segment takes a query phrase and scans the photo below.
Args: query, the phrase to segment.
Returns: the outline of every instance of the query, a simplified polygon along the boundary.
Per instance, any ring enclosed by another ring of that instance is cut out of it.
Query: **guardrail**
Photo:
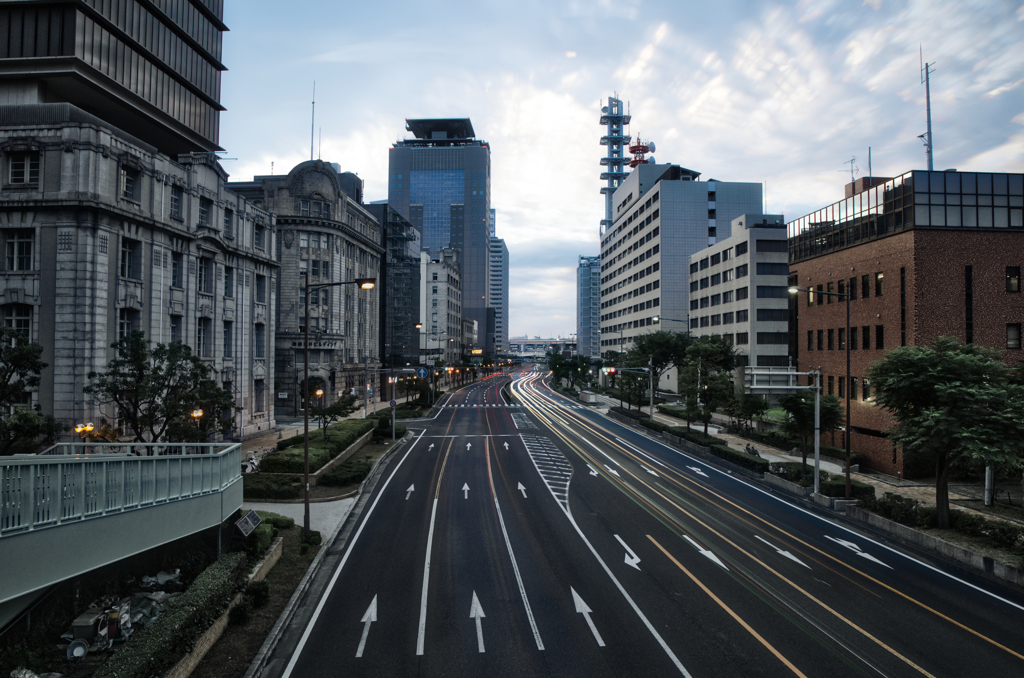
[[[165,445],[134,443],[63,443],[38,454],[0,457],[0,539],[16,534],[110,515],[221,491],[241,478],[241,445],[208,443]]]

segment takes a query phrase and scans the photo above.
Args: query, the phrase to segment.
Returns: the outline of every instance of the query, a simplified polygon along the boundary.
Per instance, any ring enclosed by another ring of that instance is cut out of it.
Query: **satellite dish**
[[[652,141],[648,143],[648,148],[650,153],[651,152],[652,153],[656,151],[656,147],[654,142]]]
[[[657,164],[655,159],[654,156],[651,156],[647,158],[649,164]]]
[[[608,107],[606,106],[604,107],[602,107],[601,112],[607,114],[608,112]]]

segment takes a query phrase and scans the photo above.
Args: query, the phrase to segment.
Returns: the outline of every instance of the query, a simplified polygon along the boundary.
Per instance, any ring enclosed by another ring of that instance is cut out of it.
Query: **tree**
[[[737,408],[736,412],[739,419],[746,422],[748,426],[753,426],[753,419],[760,419],[768,411],[769,407],[767,399],[762,396],[750,393],[741,393],[737,398]]]
[[[101,405],[114,405],[118,419],[134,434],[134,440],[141,442],[205,440],[212,431],[226,436],[234,427],[234,413],[239,411],[233,395],[219,386],[212,377],[210,369],[182,343],[157,344],[152,349],[143,332],[137,331],[111,346],[117,352],[110,362],[106,372],[88,374],[92,383],[85,388]],[[198,425],[192,420],[191,412],[198,407],[204,411]]]
[[[635,337],[633,346],[630,352],[635,352],[644,358],[644,364],[648,366],[648,357],[654,372],[654,383],[656,388],[665,372],[673,367],[682,366],[685,362],[686,351],[691,342],[689,335],[666,331],[658,331]]]
[[[1002,362],[1000,352],[971,344],[963,345],[953,337],[939,337],[929,346],[900,347],[890,351],[870,368],[867,378],[874,389],[876,403],[891,413],[896,423],[887,430],[888,437],[902,445],[905,461],[927,461],[933,463],[936,480],[937,525],[942,529],[949,526],[948,480],[954,469],[982,469],[986,464],[1010,470],[1024,467],[1024,423],[1019,414],[1024,407],[1024,387],[1010,368]]]
[[[718,335],[701,337],[691,342],[686,349],[686,361],[680,370],[680,392],[687,400],[688,417],[698,407],[697,416],[704,424],[704,432],[706,433],[714,411],[733,397],[733,387],[731,374],[735,367],[735,349]]]
[[[327,440],[327,427],[332,423],[354,412],[356,408],[356,397],[349,395],[345,395],[336,400],[334,403],[328,406],[314,406],[310,408],[310,413],[319,424],[323,432],[324,440]]]
[[[26,335],[11,328],[0,328],[0,412],[6,413],[0,416],[0,455],[8,455],[34,452],[42,445],[52,444],[65,430],[65,426],[49,415],[42,414],[38,406],[32,407],[22,406],[29,389],[39,385],[39,373],[48,365],[40,360],[43,348],[39,343],[30,342]]]
[[[799,439],[803,465],[807,466],[808,451],[813,447],[815,398],[813,390],[808,389],[782,395],[778,399],[779,405],[785,409],[788,416],[783,430]],[[835,395],[822,395],[820,399],[819,430],[822,434],[836,430],[844,421],[844,407]]]

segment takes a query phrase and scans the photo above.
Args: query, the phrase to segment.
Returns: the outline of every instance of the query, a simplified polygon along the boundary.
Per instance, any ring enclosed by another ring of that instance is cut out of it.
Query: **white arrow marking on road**
[[[470,488],[469,489],[468,483],[464,483],[464,485],[462,489],[464,492],[464,499],[468,499],[468,492]]]
[[[432,450],[434,446],[434,444],[430,444],[428,448],[428,451]]]
[[[593,476],[598,476],[599,472],[590,465],[588,463],[587,465],[590,470],[590,475]]]
[[[377,621],[377,596],[376,593],[367,610],[364,614],[360,621],[365,624],[355,657],[360,659],[363,654],[371,624]]]
[[[758,535],[755,535],[755,538],[761,541],[773,549],[775,549],[778,554],[790,559],[799,564],[810,569],[809,566],[804,563],[790,552],[782,550],[772,544]]]
[[[468,452],[471,448],[471,443],[467,443],[466,448]]]
[[[406,499],[408,501],[409,497],[414,490],[414,485],[410,485],[410,487],[405,491],[407,492]]]
[[[573,588],[570,588],[575,607],[576,612],[584,615],[589,627],[599,646],[604,647],[605,644],[594,623],[590,616],[592,611]]]
[[[486,617],[474,589],[472,596],[472,601],[470,614],[470,618],[475,619],[476,630],[478,643],[478,651],[483,654],[485,651],[483,636],[481,619]]]
[[[523,483],[518,483],[518,485],[517,489],[522,492],[523,497],[526,498],[527,496],[525,487],[521,484]]]
[[[509,449],[509,445],[506,441],[504,444],[504,447],[506,451]]]
[[[663,467],[667,466],[655,458],[636,447],[625,441],[619,438],[616,438],[616,441],[628,447],[634,451],[640,454],[654,463]]]
[[[700,475],[707,478],[708,477],[703,471],[701,468],[693,466],[686,467],[692,470],[699,475]]]
[[[626,551],[624,563],[639,571],[638,563],[640,562],[640,559],[621,538],[619,535],[613,535]]]
[[[827,538],[849,549],[859,556],[875,562],[888,568],[889,569],[893,569],[892,567],[865,552],[855,543],[836,538],[826,535]]]
[[[610,467],[606,465],[604,465],[607,470],[618,477],[620,477],[618,473],[613,469]]]
[[[641,464],[641,468],[645,471],[652,475],[656,477],[660,477],[659,474],[652,470]]]
[[[683,535],[685,539],[691,543],[700,553],[728,571],[729,568],[725,566],[715,554],[709,550],[703,548],[687,535]]]

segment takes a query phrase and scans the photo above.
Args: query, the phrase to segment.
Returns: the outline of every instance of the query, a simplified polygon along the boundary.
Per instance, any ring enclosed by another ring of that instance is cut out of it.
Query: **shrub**
[[[348,460],[339,464],[326,473],[322,475],[318,481],[318,485],[338,487],[361,482],[369,473],[372,468],[372,463],[370,459],[360,459],[358,460]]]
[[[845,498],[846,494],[846,484],[844,476],[833,476],[826,481],[819,484],[820,493],[826,496],[837,498]],[[870,501],[874,499],[875,493],[875,489],[872,485],[856,480],[851,480],[851,499],[859,499],[865,501]]]
[[[881,499],[876,499],[867,503],[870,508],[884,517],[903,524],[912,525],[917,525],[920,519],[919,515],[920,503],[916,500],[892,493],[886,492]]]
[[[229,623],[233,625],[244,625],[250,620],[254,607],[253,601],[249,596],[245,596],[239,603],[232,607],[229,613]]]
[[[269,600],[270,591],[269,584],[265,579],[260,581],[252,582],[247,586],[247,594],[252,600],[253,607],[258,608],[264,606]]]
[[[318,546],[322,543],[322,537],[320,532],[315,530],[310,530],[308,534],[303,536],[302,541],[303,545]]]
[[[250,563],[254,563],[258,561],[268,549],[272,540],[272,533],[275,528],[268,523],[262,522],[247,536],[245,544],[245,550]]]
[[[208,628],[210,622],[220,614],[232,597],[245,573],[245,553],[231,553],[223,556],[201,573],[187,590],[179,597],[173,600],[153,624],[134,634],[131,640],[95,672],[95,678],[145,678],[160,674],[179,659],[181,655],[191,644],[197,630]]]
[[[1024,539],[1024,529],[1016,525],[1002,521],[988,521],[987,530],[987,534],[990,540],[997,546],[1003,548],[1012,550],[1020,548]]]
[[[949,517],[950,527],[956,531],[969,536],[981,536],[985,533],[986,522],[985,518],[981,516],[967,511],[957,510],[951,510]]]
[[[294,499],[300,497],[302,484],[299,478],[288,476],[270,476],[260,473],[243,475],[243,498],[247,500],[258,499]]]
[[[271,512],[263,511],[257,511],[257,513],[263,522],[269,524],[278,529],[291,529],[295,523],[294,519]]]
[[[715,444],[710,446],[711,453],[723,459],[739,466],[753,470],[760,473],[768,472],[769,468],[769,462],[764,459],[733,450],[733,449],[721,444]]]
[[[311,431],[309,450],[309,467],[312,474],[332,459],[343,452],[364,434],[373,429],[376,422],[372,419],[364,420],[347,420],[331,426],[327,428],[327,440],[324,440],[323,432],[319,431],[314,435]],[[290,439],[295,442],[277,453],[266,456],[261,463],[261,471],[267,473],[304,473],[304,437],[300,435]]]

